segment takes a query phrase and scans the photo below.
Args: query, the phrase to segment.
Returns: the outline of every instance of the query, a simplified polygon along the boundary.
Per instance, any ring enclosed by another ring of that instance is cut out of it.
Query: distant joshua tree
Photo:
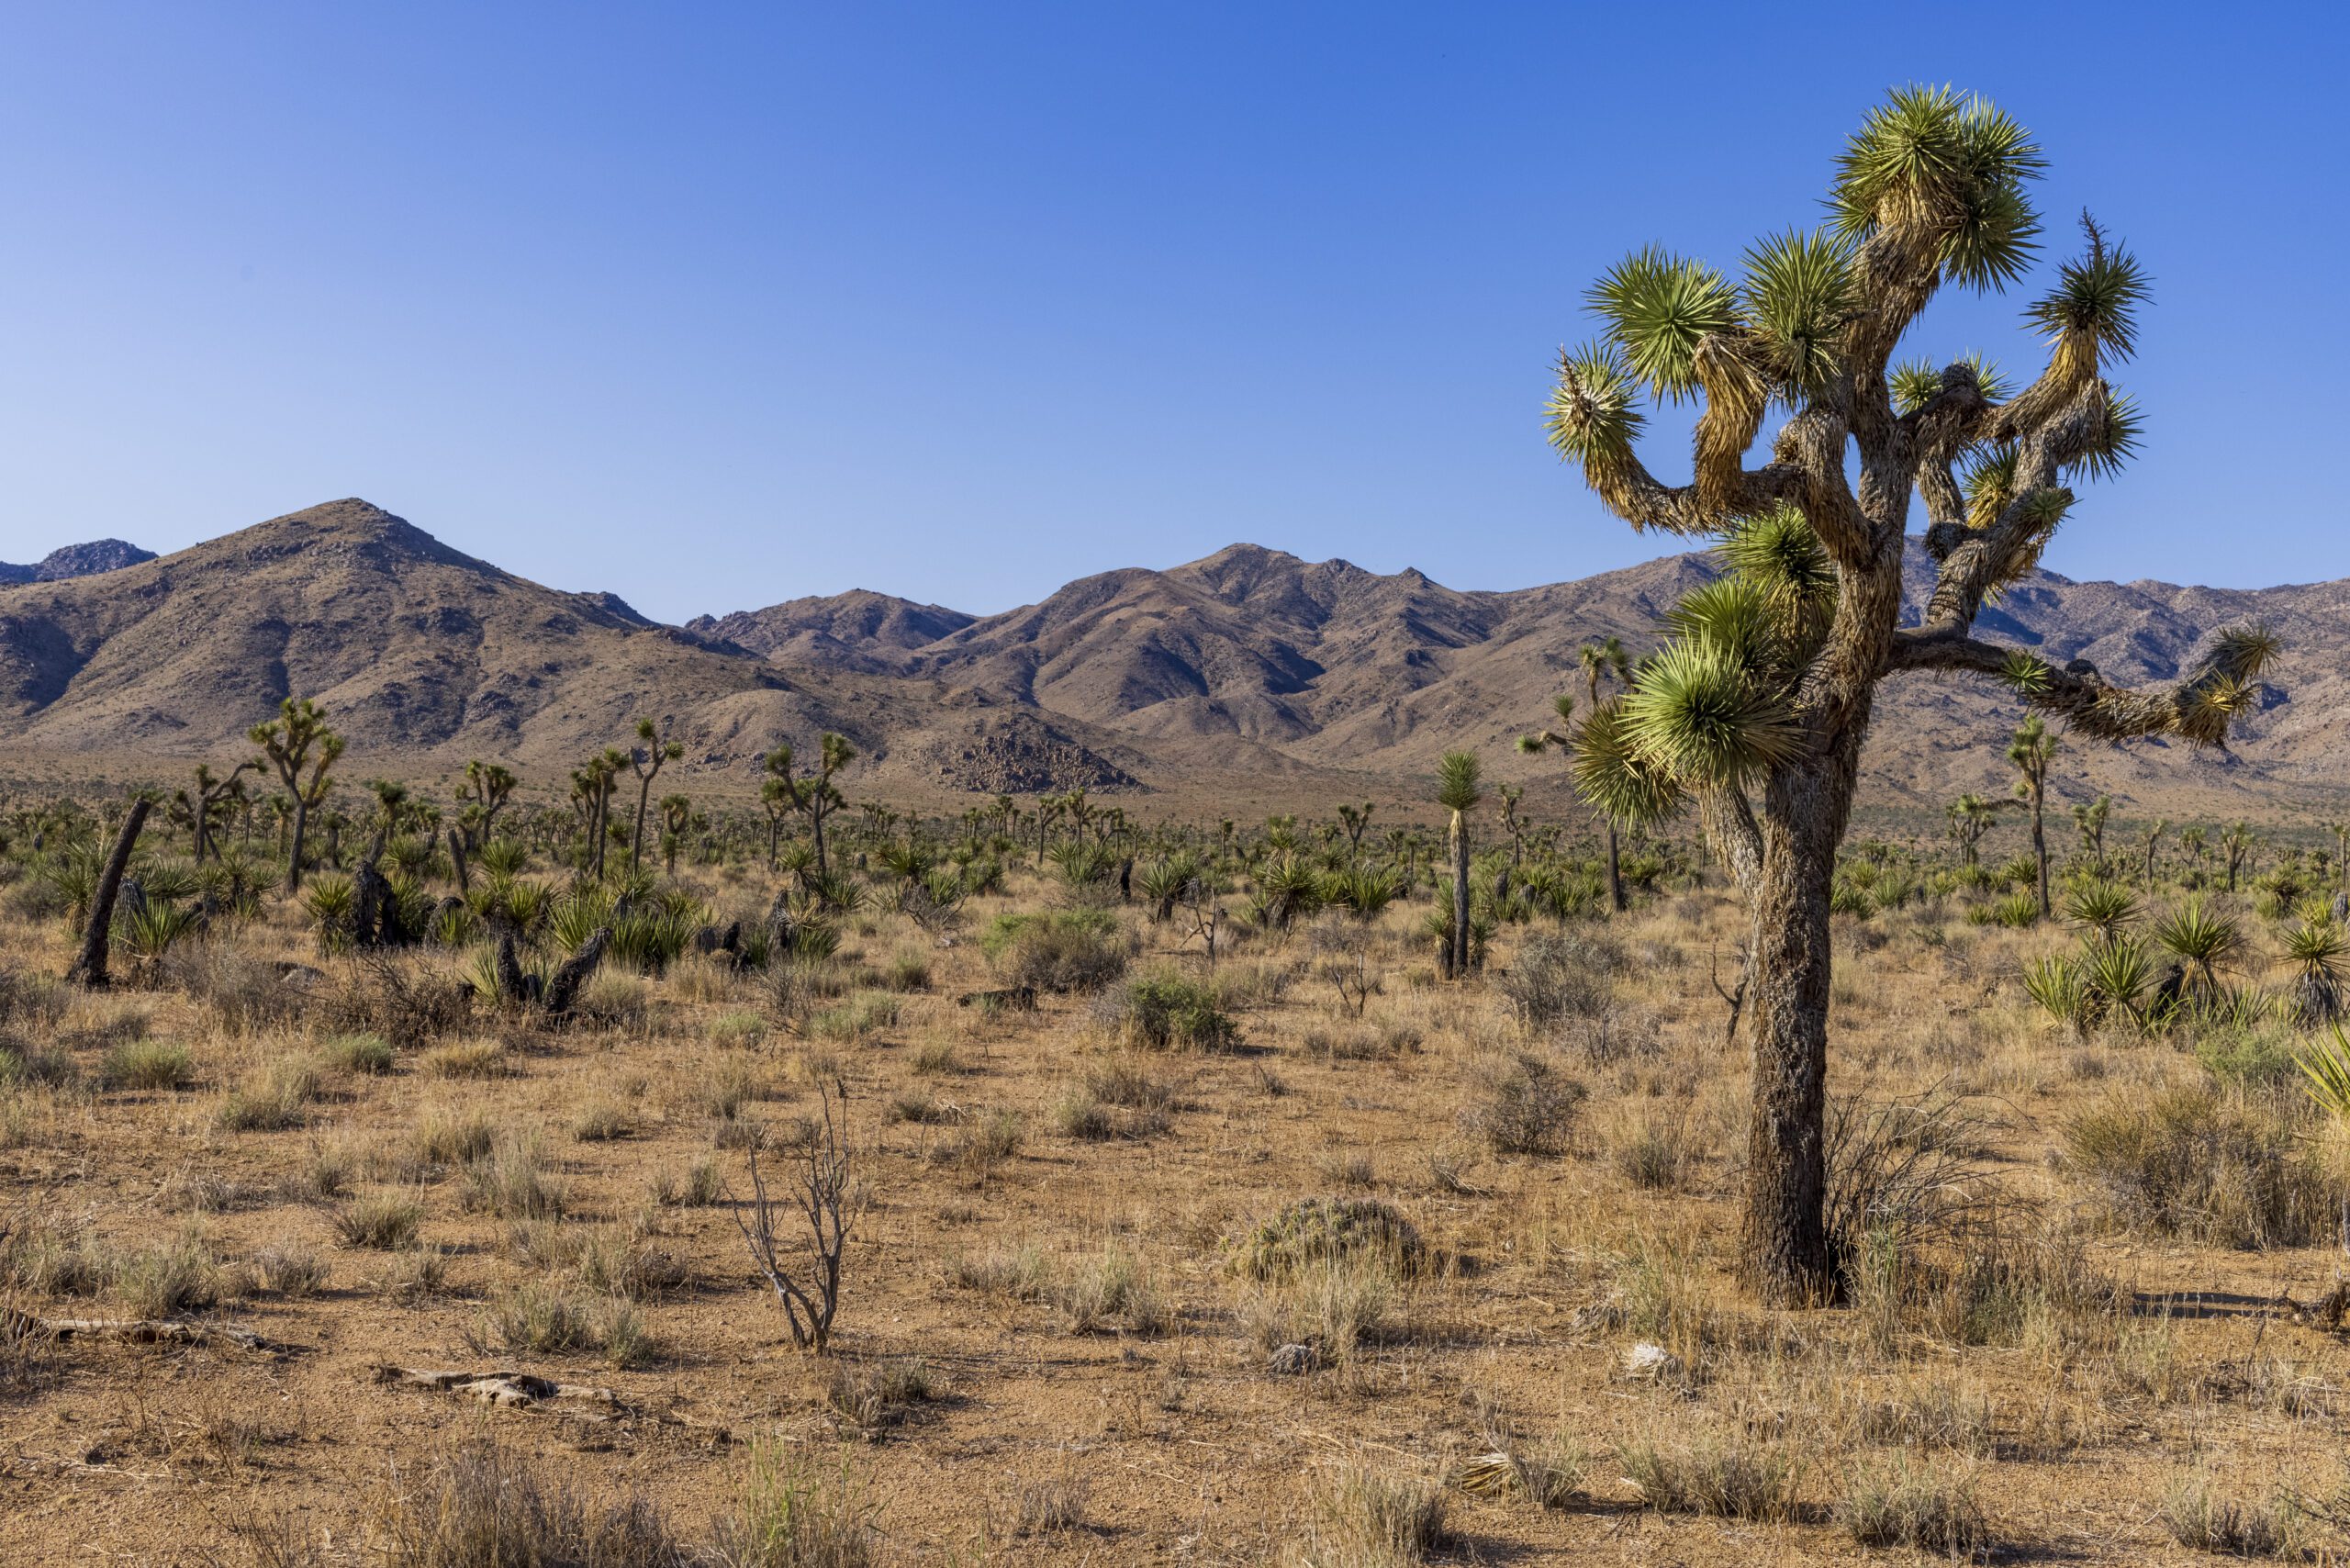
[[[2103,861],[2103,834],[2112,808],[2110,796],[2101,794],[2092,802],[2075,805],[2072,810],[2078,832],[2082,849],[2101,866]]]
[[[328,726],[324,714],[312,700],[284,699],[278,719],[252,727],[248,739],[262,747],[269,767],[274,769],[290,796],[291,846],[284,890],[289,895],[300,890],[305,839],[310,810],[326,795],[328,772],[345,749],[345,740]]]
[[[1471,941],[1470,846],[1468,814],[1482,801],[1481,767],[1473,752],[1455,751],[1445,754],[1439,760],[1435,801],[1449,813],[1448,834],[1451,873],[1452,912],[1447,968],[1451,976],[1464,977],[1469,973]]]
[[[629,764],[628,755],[610,747],[571,775],[573,806],[581,818],[586,842],[586,862],[582,868],[600,881],[605,869],[605,848],[610,837],[610,806],[617,790],[619,772]]]
[[[856,759],[857,753],[845,736],[827,732],[821,736],[817,769],[806,776],[794,775],[795,753],[788,743],[779,745],[764,759],[767,773],[792,809],[809,819],[817,879],[821,884],[830,879],[823,829],[825,816],[846,802],[833,779]]]
[[[1550,440],[1607,506],[1637,529],[1721,537],[1727,575],[1686,595],[1669,619],[1673,636],[1634,673],[1628,694],[1577,731],[1577,787],[1618,821],[1655,821],[1690,803],[1745,899],[1750,924],[1747,1026],[1754,1058],[1744,1221],[1749,1265],[1767,1298],[1796,1305],[1832,1298],[1841,1276],[1827,1228],[1826,1036],[1831,961],[1830,897],[1877,689],[1888,676],[1916,671],[1984,678],[2101,741],[2165,734],[2216,745],[2252,703],[2276,640],[2252,629],[2225,632],[2179,683],[2154,691],[2122,689],[2080,661],[2064,667],[1974,633],[1982,605],[2031,570],[2076,498],[2065,479],[2111,473],[2137,448],[2141,420],[2103,373],[2131,356],[2146,281],[2135,258],[2085,218],[2083,250],[2026,314],[2052,346],[2039,377],[2011,395],[1978,358],[1894,365],[1892,355],[1940,289],[1999,290],[2024,275],[2040,230],[2026,192],[2044,161],[2022,127],[1991,104],[1945,89],[1906,88],[1869,113],[1837,161],[1826,230],[1765,238],[1747,252],[1742,280],[1652,247],[1633,253],[1592,287],[1600,341],[1562,354],[1549,410]],[[1693,483],[1673,487],[1653,477],[1637,452],[1644,398],[1698,401]],[[1916,626],[1903,626],[1905,533],[1913,493],[1923,500],[1936,578]],[[1761,465],[1745,461],[1774,406],[1791,411]]]
[[[632,873],[640,867],[651,786],[666,763],[682,757],[683,743],[668,738],[665,723],[658,728],[650,718],[639,720],[636,732],[640,745],[630,750],[629,762],[641,786],[631,847],[630,868]]]
[[[683,794],[669,794],[659,801],[666,874],[674,877],[677,854],[692,817],[690,800]]]
[[[518,783],[516,776],[503,766],[476,759],[470,760],[456,796],[462,806],[458,825],[467,852],[477,852],[492,836],[496,816],[509,800]]]
[[[1979,864],[1979,845],[1982,838],[1995,823],[1997,811],[2004,802],[1994,802],[1980,795],[1970,792],[1962,795],[1946,809],[1949,836],[1959,846],[1964,865],[1971,869]]]
[[[216,823],[224,824],[244,793],[241,775],[262,765],[257,758],[240,761],[225,777],[216,777],[207,764],[197,765],[193,791],[185,789],[174,791],[171,812],[172,821],[190,829],[192,839],[192,859],[201,867],[208,852],[218,860],[219,851],[212,837]]]
[[[2057,744],[2039,713],[2031,713],[2013,734],[2005,755],[2020,775],[2015,788],[2018,798],[2026,803],[2031,813],[2032,848],[2036,865],[2038,908],[2042,920],[2050,916],[2048,857],[2043,822],[2046,775]]]

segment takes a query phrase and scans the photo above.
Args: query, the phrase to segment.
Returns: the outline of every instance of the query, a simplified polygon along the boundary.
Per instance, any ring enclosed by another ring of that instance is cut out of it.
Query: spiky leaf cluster
[[[1947,278],[1980,291],[2002,288],[2020,275],[2036,248],[2039,222],[2022,189],[2045,165],[2038,148],[2019,122],[1986,100],[1943,87],[1912,86],[1896,91],[1866,118],[1840,157],[1830,201],[1840,236],[1860,241],[1889,230],[1910,244],[1931,250]]]

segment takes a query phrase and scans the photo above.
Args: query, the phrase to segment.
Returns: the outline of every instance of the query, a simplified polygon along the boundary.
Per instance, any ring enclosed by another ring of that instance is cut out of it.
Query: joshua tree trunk
[[[2048,919],[2052,912],[2049,883],[2048,858],[2043,826],[2044,786],[2039,778],[2031,780],[2031,837],[2036,867],[2038,908],[2041,918]]]
[[[819,882],[829,881],[825,844],[822,823],[826,813],[823,801],[820,799],[813,802],[811,812],[812,849]]]
[[[1611,819],[1606,826],[1606,864],[1608,893],[1611,912],[1620,913],[1628,908],[1621,875],[1617,829]]]
[[[285,890],[288,896],[299,890],[301,883],[302,865],[309,806],[307,800],[297,791],[295,800],[292,815],[291,848]]]
[[[94,894],[79,955],[68,974],[69,980],[95,989],[107,985],[107,962],[114,910],[128,864],[151,805],[143,796],[132,804],[106,864]]]
[[[1451,860],[1453,903],[1450,969],[1455,979],[1465,979],[1469,971],[1470,942],[1470,857],[1467,827],[1464,813],[1457,811],[1451,814],[1448,836]]]

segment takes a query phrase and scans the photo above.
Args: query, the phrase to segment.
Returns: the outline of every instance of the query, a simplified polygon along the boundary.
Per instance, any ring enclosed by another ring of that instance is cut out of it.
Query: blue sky
[[[2090,492],[2047,557],[2065,574],[2256,585],[2350,575],[2342,498],[2320,484],[2343,420],[2344,218],[2336,98],[2346,26],[2331,7],[1390,6],[1384,5],[126,5],[84,0],[11,7],[0,87],[0,560],[106,533],[169,550],[319,500],[361,494],[472,553],[563,588],[612,588],[664,619],[863,585],[983,611],[1011,607],[1090,570],[1188,560],[1238,538],[1477,588],[1525,586],[1631,563],[1663,548],[1607,518],[1542,445],[1539,415],[1555,348],[1587,334],[1580,291],[1623,252],[1651,239],[1729,264],[1758,233],[1811,222],[1839,140],[1889,84],[1943,80],[1995,96],[2037,131],[2053,162],[2038,196],[2059,253],[2084,204],[2143,256],[2157,289],[2126,385],[2145,403],[2151,444],[2130,473]],[[2037,363],[2017,319],[2026,292],[1938,305],[1913,346]],[[1667,420],[1651,462],[1676,473],[1684,461]]]

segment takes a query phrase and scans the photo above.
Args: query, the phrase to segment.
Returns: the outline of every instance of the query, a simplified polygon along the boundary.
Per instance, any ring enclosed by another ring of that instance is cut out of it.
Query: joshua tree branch
[[[2089,667],[2057,668],[2029,652],[1927,626],[1897,633],[1889,670],[1966,673],[1990,678],[2014,689],[2032,706],[2059,716],[2082,734],[2112,742],[2177,733],[2198,744],[2224,744],[2224,722],[2213,733],[2209,716],[2216,692],[2257,672],[2240,668],[2233,646],[2225,638],[2181,681],[2144,690],[2108,685]],[[2031,670],[2029,682],[2019,684],[2015,678],[2020,667]]]

